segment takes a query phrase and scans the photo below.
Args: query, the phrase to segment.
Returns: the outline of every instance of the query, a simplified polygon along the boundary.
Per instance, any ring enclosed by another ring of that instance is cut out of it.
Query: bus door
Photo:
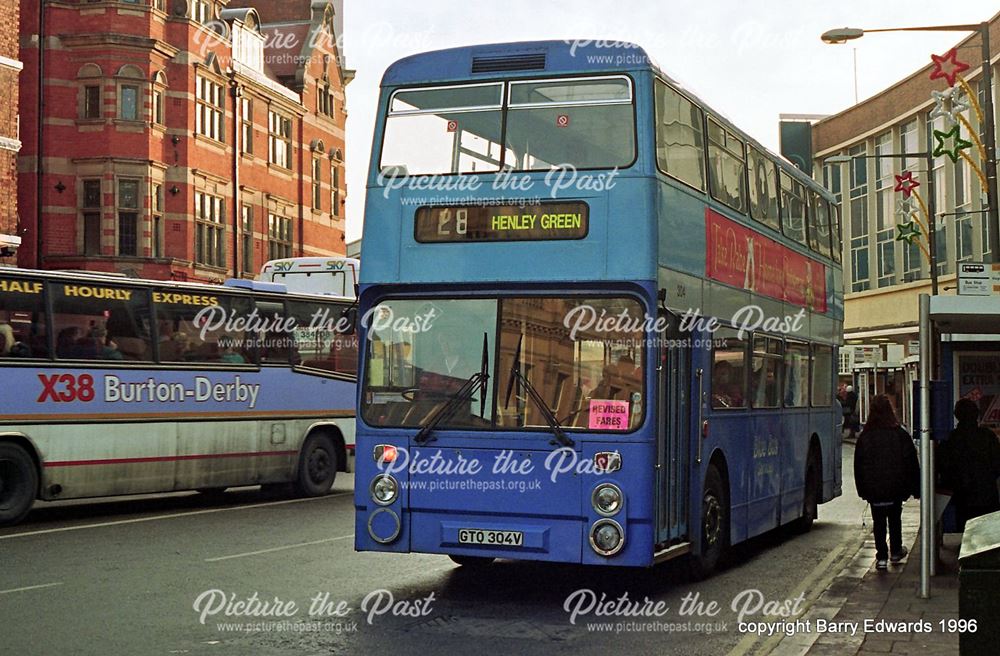
[[[663,545],[688,536],[689,499],[688,462],[693,427],[697,420],[692,420],[692,413],[697,413],[697,403],[692,403],[692,390],[694,375],[692,369],[692,333],[681,332],[679,316],[664,310],[661,314],[667,326],[658,354],[658,449],[656,493],[657,505],[657,545]]]

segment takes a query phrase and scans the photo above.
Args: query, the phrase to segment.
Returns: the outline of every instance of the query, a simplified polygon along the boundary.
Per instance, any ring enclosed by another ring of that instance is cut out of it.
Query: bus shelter
[[[971,398],[979,404],[982,423],[995,430],[1000,429],[1000,296],[936,296],[920,295],[920,327],[919,415],[921,474],[921,581],[919,593],[922,598],[930,597],[930,578],[934,573],[937,513],[935,507],[932,438],[941,438],[951,427],[951,409],[960,397]],[[940,383],[932,383],[932,378],[940,379]]]

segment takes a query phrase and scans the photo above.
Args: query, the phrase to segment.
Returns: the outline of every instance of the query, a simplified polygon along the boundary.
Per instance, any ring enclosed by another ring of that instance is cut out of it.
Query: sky
[[[825,30],[847,26],[865,29],[976,23],[987,20],[1000,10],[1000,5],[985,0],[933,1],[840,0],[832,3],[809,0],[703,0],[692,2],[637,0],[506,0],[502,2],[479,0],[422,0],[418,2],[398,0],[346,0],[344,38],[346,66],[358,72],[347,88],[347,241],[360,239],[364,212],[364,192],[381,77],[388,65],[401,58],[419,52],[476,44],[549,39],[602,39],[634,42],[645,48],[666,74],[684,84],[713,108],[777,153],[779,114],[834,114],[855,104],[855,55],[858,99],[865,100],[930,62],[931,53],[942,54],[967,35],[961,32],[874,33],[844,45],[826,45],[818,38]],[[974,49],[959,54],[970,63],[980,60],[977,42]]]

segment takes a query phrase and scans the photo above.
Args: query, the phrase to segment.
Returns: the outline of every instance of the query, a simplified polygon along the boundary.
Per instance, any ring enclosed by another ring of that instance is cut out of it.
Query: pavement
[[[904,561],[880,572],[875,569],[875,544],[870,532],[860,547],[799,619],[810,623],[804,628],[784,637],[770,653],[777,656],[826,656],[890,654],[919,654],[929,656],[951,656],[959,653],[959,634],[945,631],[939,621],[958,618],[958,557],[961,535],[946,535],[940,553],[940,560],[931,582],[930,599],[919,598],[920,566],[919,520],[919,500],[910,500],[904,507],[902,518],[903,542],[909,549],[909,555]],[[931,627],[929,632],[914,631],[912,625],[903,628],[900,623],[911,623],[925,620]],[[870,513],[865,513],[866,528],[871,531]],[[870,624],[866,632],[866,619]]]

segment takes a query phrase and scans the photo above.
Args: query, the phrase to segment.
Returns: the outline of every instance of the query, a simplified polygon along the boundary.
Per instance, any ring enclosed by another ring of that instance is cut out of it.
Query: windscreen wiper
[[[489,366],[489,358],[488,335],[484,331],[481,365],[481,369],[470,376],[463,384],[449,399],[444,405],[440,406],[428,416],[427,421],[421,427],[420,431],[415,435],[414,440],[417,444],[423,444],[430,440],[430,433],[443,421],[452,417],[461,405],[471,399],[477,387],[480,393],[480,417],[485,411],[487,385],[490,377],[488,372]]]
[[[511,395],[516,381],[519,393],[522,388],[526,391],[528,396],[538,408],[555,437],[551,444],[558,444],[565,447],[572,447],[576,443],[566,435],[558,419],[530,381],[520,371],[523,334],[519,339],[511,369],[505,397],[505,410],[509,405]]]

